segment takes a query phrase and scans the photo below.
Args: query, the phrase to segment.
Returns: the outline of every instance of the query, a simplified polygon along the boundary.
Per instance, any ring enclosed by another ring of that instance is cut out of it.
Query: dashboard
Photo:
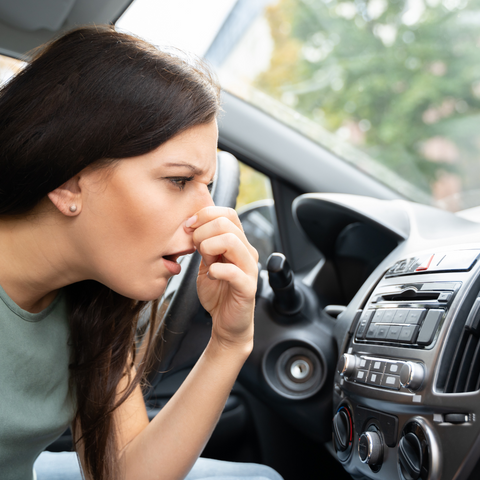
[[[428,207],[398,201],[385,217],[384,202],[375,201],[362,205],[362,200],[342,199],[342,208],[360,213],[392,233],[399,243],[365,283],[339,319],[348,329],[343,336],[334,380],[333,413],[333,442],[336,456],[353,478],[412,479],[468,478],[479,457],[480,327],[480,244],[471,241],[480,233],[476,224]],[[328,199],[315,197],[321,204]]]
[[[288,300],[286,288],[276,286],[276,265],[270,265],[262,274],[257,302],[255,349],[241,373],[241,380],[300,430],[313,439],[332,444],[332,453],[353,479],[407,480],[474,479],[480,451],[480,225],[454,214],[403,200],[382,200],[345,194],[304,194],[293,201],[293,215],[298,227],[323,256],[317,266],[295,277],[298,303]]]
[[[385,478],[423,479],[454,478],[468,451],[474,447],[479,431],[476,420],[478,412],[478,391],[480,387],[480,346],[478,341],[480,314],[479,281],[480,265],[476,265],[480,249],[448,250],[416,255],[396,262],[385,274],[373,291],[364,307],[357,313],[352,336],[339,360],[335,385],[334,443],[338,458],[352,474]]]

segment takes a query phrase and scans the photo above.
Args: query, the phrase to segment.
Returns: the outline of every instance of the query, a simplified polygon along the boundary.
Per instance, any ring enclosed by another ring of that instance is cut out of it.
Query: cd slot
[[[407,301],[412,301],[416,302],[438,300],[442,292],[417,291],[413,289],[409,289],[399,293],[385,293],[378,297],[377,302],[386,301],[390,302]]]

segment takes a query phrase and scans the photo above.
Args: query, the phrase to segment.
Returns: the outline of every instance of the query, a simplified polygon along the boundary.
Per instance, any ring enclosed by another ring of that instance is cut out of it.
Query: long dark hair
[[[178,56],[160,51],[146,42],[133,36],[117,32],[113,26],[79,27],[49,43],[41,49],[22,71],[0,90],[0,216],[21,215],[30,212],[47,194],[90,165],[102,167],[118,160],[148,153],[181,132],[191,127],[213,121],[219,110],[219,88],[203,64],[183,60]],[[147,360],[141,362],[127,389],[119,401],[116,395],[119,382],[125,374],[127,362],[135,359],[134,341],[139,314],[147,304],[124,297],[98,282],[88,280],[65,287],[70,309],[71,341],[72,345],[71,380],[76,399],[76,417],[73,425],[75,442],[81,441],[85,459],[85,474],[97,480],[112,480],[117,478],[117,450],[113,412],[128,396],[141,380]],[[157,302],[153,302],[149,332],[155,332]],[[145,358],[152,350],[153,338],[148,337]]]

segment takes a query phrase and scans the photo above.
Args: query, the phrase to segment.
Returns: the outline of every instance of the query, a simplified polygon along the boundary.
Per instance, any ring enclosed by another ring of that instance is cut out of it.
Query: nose
[[[205,191],[198,195],[195,201],[196,202],[192,202],[192,208],[190,212],[189,218],[202,209],[211,206],[215,206],[213,199],[207,188]],[[190,235],[193,233],[194,229],[187,227],[184,224],[184,229],[186,233]]]
[[[202,208],[210,206],[215,206],[215,204],[213,200],[212,196],[209,191],[209,193],[206,197],[205,203],[202,207]]]
[[[195,211],[199,211],[203,208],[210,206],[214,206],[213,198],[208,190],[208,188],[202,188],[201,192],[199,192],[197,199],[196,203],[195,201],[197,207]]]

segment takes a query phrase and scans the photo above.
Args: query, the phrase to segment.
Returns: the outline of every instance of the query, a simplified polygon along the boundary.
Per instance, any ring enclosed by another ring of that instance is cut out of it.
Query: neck
[[[39,214],[38,209],[30,215],[14,217],[0,217],[0,284],[10,298],[23,309],[32,313],[36,313],[44,309],[52,302],[60,288],[83,279],[79,272],[79,268],[72,253],[68,224],[70,218],[66,218],[58,212],[51,209],[44,209]]]

